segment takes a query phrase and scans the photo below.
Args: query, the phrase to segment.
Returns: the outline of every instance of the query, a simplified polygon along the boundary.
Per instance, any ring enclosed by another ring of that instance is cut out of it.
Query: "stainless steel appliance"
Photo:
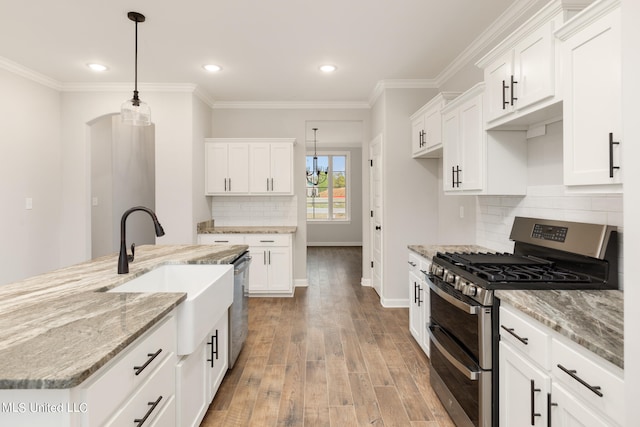
[[[229,310],[229,370],[233,367],[246,340],[248,333],[248,288],[249,270],[251,259],[250,252],[246,251],[235,259],[232,263],[234,267],[234,292],[233,301]]]
[[[431,318],[428,327],[431,349],[431,384],[457,426],[489,427],[498,425],[498,389],[498,300],[494,298],[494,290],[541,289],[618,289],[618,252],[617,233],[615,227],[605,225],[516,217],[510,235],[515,244],[513,253],[437,253],[426,276],[430,287]]]

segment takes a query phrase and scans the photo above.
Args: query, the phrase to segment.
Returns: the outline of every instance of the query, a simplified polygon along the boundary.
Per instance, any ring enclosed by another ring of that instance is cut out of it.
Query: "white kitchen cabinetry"
[[[267,144],[250,144],[250,192],[253,194],[261,194],[284,195],[293,194],[293,145],[290,143],[271,143]]]
[[[293,294],[293,245],[292,234],[237,234],[198,234],[198,244],[245,244],[249,246],[249,251],[252,258],[249,275],[249,295],[285,295],[289,296]]]
[[[187,356],[182,357],[176,368],[177,386],[177,394],[180,404],[178,409],[177,418],[181,427],[199,426],[228,368],[228,311],[225,311],[210,332],[193,353]]]
[[[443,92],[438,94],[431,100],[412,115],[410,119],[412,124],[412,158],[438,158],[442,156],[442,117],[441,110],[448,102],[458,96],[459,92]]]
[[[409,304],[410,332],[427,356],[430,356],[429,345],[429,340],[427,331],[427,327],[430,317],[429,292],[429,287],[425,280],[424,275],[428,271],[430,263],[427,259],[409,250],[409,256],[408,260],[409,266],[409,295],[410,299]]]
[[[89,409],[83,416],[82,425],[111,425],[116,426],[134,424],[134,419],[141,419],[148,414],[147,423],[151,424],[175,412],[175,375],[177,339],[176,334],[177,328],[175,316],[169,315],[166,319],[132,344],[120,355],[108,363],[76,389]],[[175,423],[175,415],[170,421]],[[160,413],[167,414],[160,417]],[[166,406],[172,405],[173,409]]]
[[[208,138],[205,141],[205,176],[206,182],[205,189],[206,195],[293,195],[293,147],[295,139],[283,138]]]
[[[214,142],[205,145],[205,157],[206,161],[205,174],[206,185],[205,186],[206,195],[222,195],[245,194],[249,192],[249,145],[246,143],[236,143]]]
[[[562,56],[564,67],[563,79],[565,87],[564,91],[563,116],[564,184],[570,186],[601,185],[614,184],[612,190],[621,191],[622,176],[621,163],[622,158],[621,111],[621,33],[620,0],[607,1],[596,3],[557,31],[556,35],[562,42]]]
[[[622,370],[512,307],[504,304],[500,307],[499,384],[500,426],[526,425],[564,427],[619,426],[623,424],[624,410],[624,386]]]
[[[483,124],[483,101],[484,83],[479,83],[449,103],[443,110],[443,180],[445,193],[451,194],[522,195],[526,194],[526,176],[527,172],[526,153],[526,140],[523,132],[513,131],[503,131],[485,132]]]
[[[249,294],[285,294],[290,295],[293,293],[292,266],[292,248],[291,235],[268,235],[248,235],[246,239],[246,243],[249,247],[252,259],[249,276]]]
[[[519,125],[523,129],[527,129],[524,125],[533,124],[561,114],[561,109],[558,103],[562,98],[558,61],[558,46],[552,32],[592,1],[588,0],[568,3],[561,0],[556,0],[549,3],[481,59],[476,65],[484,69],[484,81],[486,85],[485,108],[485,129],[492,129],[505,124],[509,126]]]

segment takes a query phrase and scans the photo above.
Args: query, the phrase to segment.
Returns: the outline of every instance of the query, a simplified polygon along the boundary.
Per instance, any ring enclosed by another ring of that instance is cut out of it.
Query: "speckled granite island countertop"
[[[430,260],[434,257],[437,252],[488,252],[492,253],[497,251],[488,249],[484,247],[475,245],[409,245],[407,248],[426,258]]]
[[[494,294],[503,302],[507,303],[566,337],[621,368],[624,368],[623,301],[623,292],[618,290],[572,291],[533,291],[523,290],[509,291],[499,290]]]
[[[103,292],[164,264],[228,264],[248,248],[244,245],[173,245],[169,246],[136,246],[135,262],[130,263],[130,274],[117,275],[117,254],[106,256],[0,287],[0,389],[30,388],[45,389],[71,388],[78,385],[175,308],[187,295],[183,293],[109,293]]]

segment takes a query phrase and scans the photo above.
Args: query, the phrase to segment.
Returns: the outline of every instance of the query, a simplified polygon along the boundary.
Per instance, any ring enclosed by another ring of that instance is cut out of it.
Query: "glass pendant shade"
[[[121,106],[121,118],[123,123],[134,126],[147,126],[151,125],[151,113],[148,104],[135,98],[125,101]]]

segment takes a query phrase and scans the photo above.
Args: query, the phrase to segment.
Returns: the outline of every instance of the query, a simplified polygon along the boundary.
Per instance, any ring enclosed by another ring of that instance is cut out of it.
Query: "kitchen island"
[[[0,287],[0,389],[67,389],[77,386],[167,315],[187,297],[185,293],[140,294],[107,293],[106,291],[164,264],[228,264],[248,248],[244,245],[184,245],[156,246],[137,246],[135,261],[130,264],[130,274],[117,275],[117,254],[106,256]]]

